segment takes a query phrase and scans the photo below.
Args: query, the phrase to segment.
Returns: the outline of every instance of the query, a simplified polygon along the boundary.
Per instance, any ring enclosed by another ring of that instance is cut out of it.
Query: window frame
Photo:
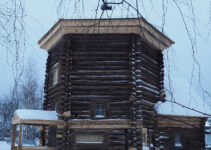
[[[181,148],[183,147],[183,144],[182,144],[182,136],[181,133],[175,132],[175,134],[174,134],[174,147]],[[177,144],[176,142],[178,142]],[[177,139],[177,138],[179,138]],[[177,141],[177,140],[179,140]]]
[[[108,101],[98,101],[100,102],[96,101],[92,101],[91,103],[92,103],[91,109],[93,110],[91,110],[92,114],[91,112],[92,119],[107,119],[109,116],[109,105]],[[102,117],[97,117],[96,114],[96,105],[98,104],[103,104],[104,106],[104,116]]]
[[[87,148],[88,145],[89,149],[92,149],[97,150],[95,149],[107,150],[107,145],[106,141],[107,135],[107,130],[94,130],[92,129],[88,130],[80,129],[82,130],[77,129],[75,130],[73,130],[73,137],[71,141],[74,145],[78,147],[78,149],[83,149],[83,150]],[[82,134],[86,135],[90,134],[93,135],[97,134],[98,135],[102,135],[103,137],[103,143],[92,143],[94,144],[90,143],[76,143],[76,135],[79,135],[77,134]]]
[[[95,106],[95,118],[105,118],[106,114],[106,108],[105,103],[96,103]],[[99,105],[99,110],[97,110],[97,105]],[[100,114],[97,114],[98,111]],[[103,111],[103,115],[101,114]],[[103,106],[104,109],[102,109]]]
[[[142,128],[142,142],[143,146],[148,146],[148,129],[146,128]],[[143,137],[144,135],[144,139],[143,141]]]
[[[180,149],[186,148],[185,147],[185,135],[184,130],[180,129],[174,129],[172,133],[172,145],[174,148],[179,150]],[[181,141],[181,146],[176,146],[176,142],[175,144],[176,140],[175,142],[176,135],[180,135]]]
[[[101,133],[90,133],[80,132],[76,134],[75,133],[74,139],[74,143],[78,145],[80,144],[81,145],[87,144],[88,145],[93,145],[98,144],[96,145],[101,145],[105,143],[105,135]],[[77,137],[78,135],[87,136],[93,135],[94,136],[102,136],[102,142],[77,142]]]
[[[58,62],[54,64],[52,68],[52,86],[54,86],[58,84],[59,83],[60,73],[60,66]],[[56,75],[56,79],[55,81],[55,77]]]

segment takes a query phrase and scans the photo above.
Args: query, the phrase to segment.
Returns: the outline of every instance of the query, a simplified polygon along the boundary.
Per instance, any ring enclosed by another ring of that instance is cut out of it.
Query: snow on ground
[[[211,110],[208,106],[206,102],[199,96],[194,88],[190,86],[190,85],[186,80],[179,78],[174,78],[173,76],[172,80],[172,84],[174,96],[174,100],[179,103],[186,106],[205,113],[211,114]],[[158,108],[158,113],[163,114],[172,115],[176,115],[195,116],[204,116],[201,114],[196,112],[182,107],[176,104],[174,104],[170,102],[164,102],[166,103],[159,102],[159,104],[157,104]],[[167,95],[166,99],[171,100],[171,97],[168,91],[168,86],[166,86],[166,95]]]
[[[10,150],[11,149],[10,144],[9,144],[5,141],[0,141],[0,150]]]
[[[25,120],[27,119],[42,120],[58,120],[58,117],[56,111],[51,111],[35,110],[23,109],[19,109],[15,111],[14,115],[16,115],[21,119]]]
[[[5,141],[0,141],[0,150],[10,150],[11,146],[10,148],[10,144],[9,144]],[[149,148],[144,146],[143,149],[144,150],[149,150]]]
[[[149,150],[149,148],[145,146],[144,145],[143,150]]]

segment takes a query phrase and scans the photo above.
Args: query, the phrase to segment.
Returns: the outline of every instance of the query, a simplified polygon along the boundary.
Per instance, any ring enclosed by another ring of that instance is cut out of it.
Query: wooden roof
[[[165,128],[171,127],[176,128],[199,128],[204,124],[205,126],[205,121],[206,121],[208,117],[202,116],[190,116],[168,115],[163,115],[159,114],[157,117],[158,125],[158,127]]]
[[[62,125],[66,122],[62,121],[58,120],[58,119],[57,115],[55,111],[51,111],[37,110],[32,110],[20,109],[15,111],[12,121],[12,124],[25,124],[42,125]]]
[[[174,44],[174,42],[162,33],[149,23],[143,18],[130,18],[124,19],[121,18],[117,19],[99,19],[101,20],[95,19],[61,19],[42,37],[38,42],[39,46],[43,49],[48,50],[56,44],[62,36],[69,33],[80,34],[128,34],[132,33],[140,35],[143,40],[156,48],[160,50],[164,50]]]

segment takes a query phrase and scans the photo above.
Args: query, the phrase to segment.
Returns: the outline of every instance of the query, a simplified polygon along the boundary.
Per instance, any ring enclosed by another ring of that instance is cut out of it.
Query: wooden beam
[[[56,148],[52,147],[22,147],[22,150],[56,150]],[[15,149],[13,150],[18,150],[16,146],[15,145]]]
[[[78,119],[76,120],[72,120],[68,123],[68,127],[71,129],[126,129],[130,128],[130,121],[126,119],[113,119],[97,120],[92,120],[86,119],[88,120],[82,119]],[[143,127],[142,125],[142,121],[140,120],[138,121],[137,122],[137,128],[141,128]]]
[[[38,120],[20,120],[17,122],[15,122],[15,124],[19,124],[34,125],[52,125],[56,126],[61,125],[66,125],[70,128],[73,129],[77,129],[96,128],[101,129],[105,128],[109,129],[118,129],[122,128],[126,129],[130,127],[130,121],[127,119],[106,119],[100,120],[82,119],[76,119],[74,120],[70,120],[70,122],[66,123],[65,121],[61,121],[61,120],[56,121]],[[140,121],[137,121],[138,128],[142,128],[142,120],[138,120]]]
[[[17,120],[13,120],[12,124],[21,124],[36,125],[56,125],[54,126],[59,125],[65,124],[65,121],[59,120],[35,120],[31,119],[23,120],[19,119]]]
[[[140,18],[135,18],[133,19],[105,19],[97,20],[93,19],[85,20],[84,19],[78,20],[68,19],[66,20],[62,19],[57,22],[39,41],[38,43],[40,47],[46,50],[48,50],[58,42],[61,37],[65,34],[72,33],[83,34],[81,33],[90,34],[100,34],[98,33],[105,34],[113,33],[120,34],[127,34],[132,33],[139,34],[145,40],[149,43],[153,45],[157,48],[161,50],[163,50],[175,43],[160,32],[145,20],[146,19]],[[99,22],[100,23],[96,26],[95,22]]]
[[[22,124],[18,125],[20,126],[19,129],[19,135],[18,146],[18,150],[22,150]]]
[[[11,150],[15,150],[15,143],[16,133],[17,125],[12,125],[12,132],[11,145]]]

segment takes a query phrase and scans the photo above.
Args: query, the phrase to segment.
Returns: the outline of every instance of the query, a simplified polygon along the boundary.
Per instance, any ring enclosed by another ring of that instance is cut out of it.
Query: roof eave
[[[101,34],[108,33],[106,34],[113,33],[131,33],[140,34],[141,37],[146,39],[147,42],[151,42],[152,46],[154,44],[158,49],[163,50],[168,48],[175,43],[165,35],[157,30],[156,28],[149,23],[143,18],[135,18],[121,19],[115,18],[117,19],[103,19],[99,20],[91,19],[60,19],[38,42],[38,43],[42,49],[48,50],[56,44],[62,36],[69,33],[86,34]],[[98,24],[96,27],[96,22],[98,22]],[[112,24],[110,23],[112,20]]]

